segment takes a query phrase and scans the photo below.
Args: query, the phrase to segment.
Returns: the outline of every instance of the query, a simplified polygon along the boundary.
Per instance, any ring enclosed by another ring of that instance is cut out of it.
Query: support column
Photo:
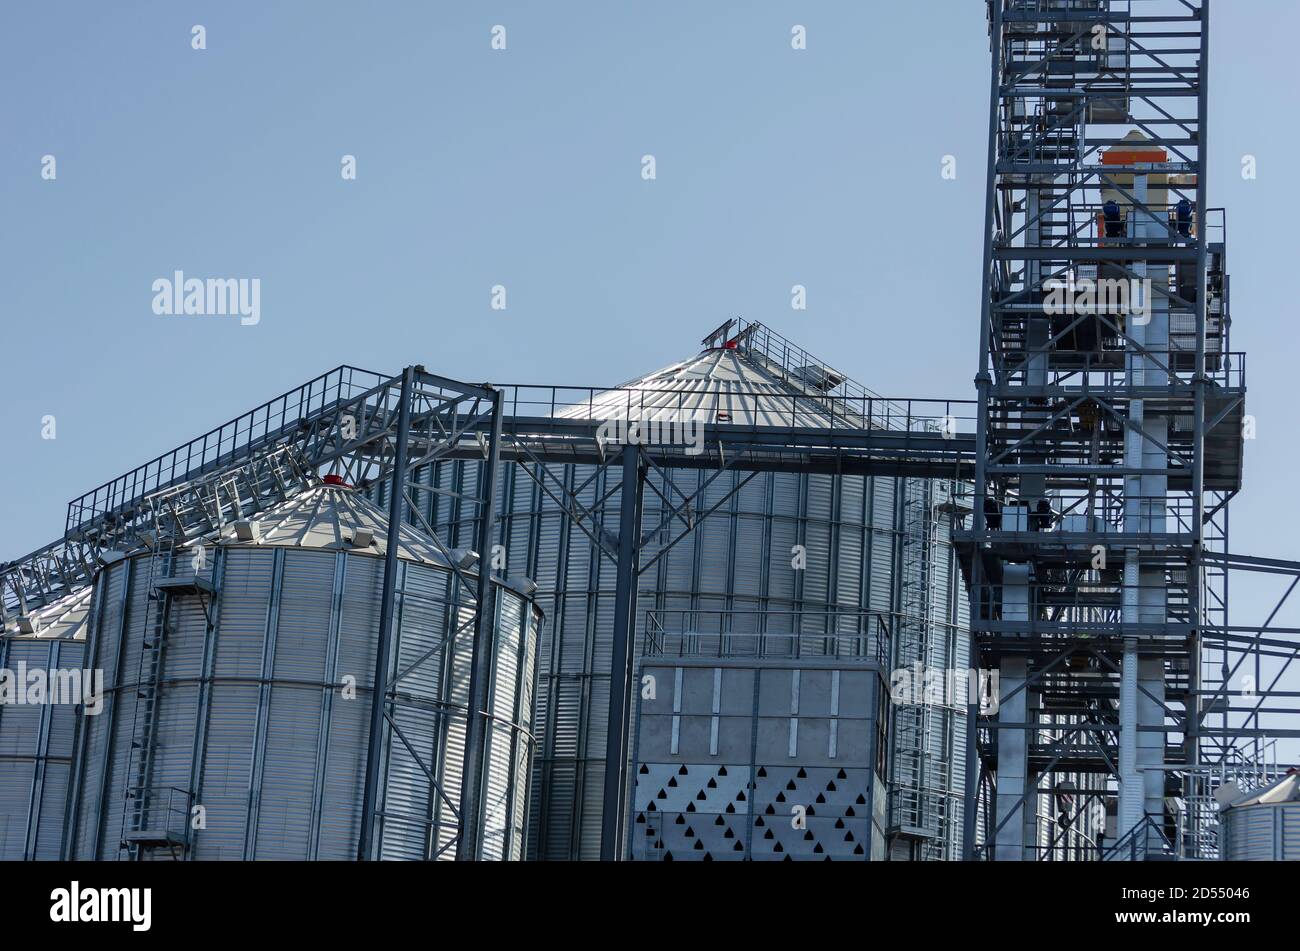
[[[993,233],[998,190],[994,170],[997,162],[1000,118],[1003,14],[1002,4],[991,4],[990,45],[992,58],[989,91],[989,117],[987,147],[988,174],[985,191],[983,254],[985,265],[982,272],[979,367],[975,380],[977,391],[976,469],[973,502],[972,529],[978,537],[986,530],[984,504],[990,488],[986,471],[987,460],[990,375],[990,349],[992,333],[992,285]],[[980,766],[978,738],[978,704],[970,704],[967,709],[966,806],[963,817],[963,859],[971,862],[975,856]],[[982,667],[977,629],[985,615],[984,582],[982,564],[984,542],[979,542],[972,557],[969,592],[971,636],[971,667]]]
[[[1136,754],[1138,770],[1141,776],[1141,789],[1143,813],[1163,825],[1165,772],[1159,768],[1164,762],[1164,660],[1159,656],[1139,658],[1137,669],[1137,722],[1139,729],[1136,739]],[[1153,830],[1146,840],[1147,847],[1158,851],[1163,847]]]
[[[967,703],[966,768],[963,821],[963,861],[970,861],[974,860],[976,822],[979,810],[979,779],[981,768],[978,744],[978,730],[979,702]],[[973,660],[977,657],[976,647],[972,637],[971,656]],[[973,666],[978,678],[979,668]]]
[[[620,496],[619,549],[617,573],[603,793],[601,861],[617,861],[622,858],[621,831],[626,794],[626,768],[629,728],[628,714],[631,679],[641,522],[641,482],[639,445],[624,445],[622,452],[622,484]]]
[[[1142,784],[1137,768],[1138,761],[1136,725],[1138,721],[1138,652],[1136,638],[1128,638],[1124,642],[1121,670],[1119,702],[1119,718],[1120,728],[1118,737],[1119,753],[1118,771],[1119,797],[1117,817],[1116,841],[1120,840],[1141,821],[1144,809]],[[1125,579],[1125,614],[1128,614],[1129,578],[1137,575],[1136,565],[1127,562],[1124,569]]]
[[[1007,726],[997,732],[998,760],[993,858],[998,861],[1021,861],[1027,858],[1026,847],[1032,843],[1026,837],[1034,815],[1036,795],[1031,788],[1028,759],[1030,730],[1016,726]],[[1026,723],[1029,716],[1029,694],[1025,684],[1028,678],[1028,660],[1023,657],[1003,657],[1000,667],[1000,691],[1006,699],[999,704],[999,723]]]
[[[491,433],[481,479],[482,503],[479,514],[477,546],[479,552],[474,636],[472,645],[464,763],[459,801],[460,834],[456,854],[457,861],[474,861],[479,858],[481,833],[482,778],[486,744],[488,694],[495,664],[495,631],[494,590],[491,575],[491,553],[495,530],[496,482],[503,421],[502,395],[492,392],[493,412]]]
[[[395,453],[391,481],[385,558],[375,671],[373,683],[368,749],[364,782],[358,860],[367,861],[377,857],[378,853],[375,831],[379,776],[382,753],[383,725],[388,688],[388,670],[390,663],[400,528],[404,495],[410,410],[414,384],[414,367],[407,367],[403,372]]]
[[[1036,812],[1036,796],[1029,767],[1029,748],[1033,734],[1026,726],[1008,726],[997,731],[998,761],[994,826],[994,859],[1001,861],[1018,861],[1031,858],[1032,834]],[[1000,671],[998,721],[1007,724],[1027,724],[1033,715],[1028,685],[1029,661],[1024,656],[1006,656],[1001,660]],[[1002,615],[1006,621],[1028,621],[1030,617],[1030,566],[1006,563],[1003,570]]]
[[[1210,381],[1206,375],[1206,324],[1208,292],[1207,267],[1208,263],[1207,206],[1209,39],[1209,0],[1204,0],[1199,62],[1198,113],[1202,120],[1198,128],[1198,163],[1195,212],[1196,216],[1197,276],[1195,308],[1196,340],[1193,429],[1193,550],[1189,568],[1189,611],[1193,627],[1186,717],[1185,756],[1189,765],[1195,766],[1200,764],[1199,740],[1201,725],[1201,647],[1207,607],[1202,601],[1204,530],[1204,474],[1206,422],[1206,396]]]

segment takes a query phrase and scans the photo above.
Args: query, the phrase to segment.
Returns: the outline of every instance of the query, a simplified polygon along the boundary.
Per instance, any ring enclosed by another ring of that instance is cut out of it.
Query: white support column
[[[1137,766],[1141,776],[1142,807],[1145,814],[1160,823],[1164,812],[1164,789],[1165,773],[1157,767],[1163,766],[1165,736],[1163,730],[1138,732],[1136,740]],[[1138,662],[1137,722],[1140,727],[1162,727],[1164,722],[1164,662],[1160,656],[1140,658]],[[1160,848],[1153,831],[1147,845],[1154,850]]]
[[[1143,810],[1143,789],[1137,769],[1138,758],[1136,725],[1138,721],[1138,655],[1136,638],[1125,639],[1121,670],[1119,709],[1120,730],[1118,739],[1119,751],[1119,803],[1117,817],[1116,840],[1121,839],[1141,821]],[[1125,563],[1125,613],[1128,614],[1129,584],[1130,573],[1136,577],[1136,566]]]
[[[1141,770],[1141,766],[1160,766],[1164,760],[1162,731],[1140,732],[1140,728],[1163,726],[1164,670],[1160,657],[1140,659],[1136,637],[1127,637],[1124,643],[1120,691],[1119,784],[1118,836],[1126,835],[1147,813],[1158,819],[1163,810],[1163,773],[1157,769]],[[1128,383],[1133,386],[1161,386],[1168,382],[1168,373],[1158,365],[1168,361],[1168,298],[1153,291],[1168,288],[1168,267],[1135,262],[1132,269],[1139,280],[1151,280],[1152,290],[1134,289],[1141,297],[1130,296],[1130,313],[1125,317],[1126,329],[1133,341],[1128,360]],[[1166,579],[1163,566],[1142,566],[1138,548],[1129,548],[1125,554],[1122,623],[1162,625],[1167,621]],[[1166,531],[1167,476],[1150,474],[1125,477],[1125,532],[1157,535]],[[1158,414],[1148,414],[1143,399],[1132,399],[1129,404],[1130,428],[1125,437],[1125,467],[1164,470],[1168,465],[1167,454],[1159,447],[1168,440],[1168,418]],[[1156,239],[1166,231],[1164,223],[1133,205],[1129,217],[1129,233],[1135,240]],[[1139,203],[1147,203],[1149,175],[1135,174],[1132,193]],[[1155,358],[1137,353],[1137,345],[1149,350]],[[1131,313],[1140,300],[1142,314]]]
[[[1026,848],[1032,846],[1037,794],[1032,789],[1028,757],[1031,732],[1017,727],[1008,727],[997,732],[998,760],[995,815],[996,839],[994,858],[1000,861],[1019,861],[1031,857]],[[999,721],[1009,723],[1026,723],[1030,717],[1029,689],[1021,689],[1028,679],[1028,660],[1023,657],[1004,657],[1001,662],[999,677]],[[1028,566],[1008,564],[1004,566],[1003,615],[1006,620],[1028,620]]]

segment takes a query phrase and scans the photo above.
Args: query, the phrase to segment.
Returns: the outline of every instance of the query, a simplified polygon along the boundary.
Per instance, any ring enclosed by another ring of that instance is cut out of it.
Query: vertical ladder
[[[911,701],[894,707],[894,764],[891,827],[896,834],[916,841],[910,852],[917,859],[944,859],[944,779],[934,773],[939,764],[930,752],[932,731],[935,727],[932,705],[925,696],[911,697]],[[938,543],[938,524],[933,513],[933,484],[927,479],[905,479],[902,519],[900,599],[900,612],[896,628],[895,669],[904,670],[912,677],[918,669],[922,675],[933,668],[935,649],[931,642],[934,595],[933,559]],[[943,677],[947,672],[944,667],[936,672]]]
[[[161,850],[174,859],[182,859],[189,844],[189,819],[194,790],[157,785],[155,762],[167,642],[174,629],[176,606],[187,597],[199,597],[210,629],[213,619],[215,587],[200,574],[198,565],[191,573],[186,566],[177,567],[179,532],[155,532],[156,548],[150,559],[144,632],[137,664],[130,743],[124,777],[122,829],[120,847],[132,861]]]
[[[150,558],[147,584],[145,630],[136,666],[133,713],[130,721],[131,737],[124,778],[121,846],[132,860],[140,860],[143,843],[137,836],[149,827],[150,809],[149,795],[161,688],[160,681],[169,626],[172,596],[169,588],[157,586],[160,567],[163,578],[170,575],[175,558],[174,540],[157,535],[159,546]]]

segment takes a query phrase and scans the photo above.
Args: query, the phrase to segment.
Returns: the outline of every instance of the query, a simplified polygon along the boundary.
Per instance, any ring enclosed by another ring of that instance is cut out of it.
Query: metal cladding
[[[1300,774],[1293,771],[1270,785],[1229,802],[1220,812],[1220,858],[1230,861],[1300,861]]]
[[[710,348],[691,358],[597,395],[589,404],[560,411],[556,416],[574,418],[725,422],[736,425],[825,427],[831,424],[831,401],[820,388],[772,371],[753,351],[732,347]],[[841,422],[855,415],[850,407],[840,403],[834,414]],[[816,374],[806,366],[803,374],[810,381],[829,382],[824,373]]]
[[[0,860],[58,860],[65,818],[75,727],[80,712],[76,698],[87,696],[81,688],[86,625],[91,589],[83,589],[23,618],[21,630],[15,621],[0,634],[0,675],[10,678],[0,691],[4,698],[0,705]],[[33,695],[30,688],[40,683],[40,695]]]
[[[688,658],[661,656],[644,661],[639,682],[654,684],[656,689],[639,697],[633,809],[628,853],[633,860],[690,861],[882,860],[885,856],[887,801],[880,771],[886,719],[886,681],[878,664],[869,657],[775,659],[734,657]]]
[[[47,639],[62,639],[84,641],[86,636],[91,598],[89,588],[82,588],[28,614],[15,617],[0,630],[0,636],[20,638]]]
[[[347,487],[324,484],[173,553],[141,551],[105,567],[95,576],[92,665],[104,668],[104,712],[83,722],[68,854],[73,859],[151,858],[181,853],[196,859],[353,859],[357,854],[383,571],[388,519],[374,504]],[[465,552],[454,567],[433,541],[406,524],[401,525],[389,714],[377,805],[379,858],[419,860],[455,856],[471,644],[463,629],[474,615],[465,592]],[[498,583],[493,628],[494,666],[480,814],[483,859],[518,859],[523,854],[539,615],[533,601]]]
[[[647,472],[644,499],[635,649],[640,654],[650,627],[693,623],[736,634],[767,634],[764,651],[774,651],[783,637],[787,656],[796,634],[806,639],[833,631],[837,612],[898,614],[907,598],[931,620],[913,625],[909,655],[941,669],[966,668],[965,606],[947,537],[946,487],[925,480],[809,473],[677,467]],[[583,526],[539,484],[535,463],[505,464],[498,486],[498,537],[509,570],[534,578],[549,620],[540,649],[537,719],[538,750],[533,785],[528,856],[543,860],[599,858],[617,566],[595,550]],[[773,427],[816,427],[847,415],[828,391],[844,380],[819,364],[781,366],[754,346],[743,343],[707,348],[696,356],[617,388],[595,393],[589,403],[555,413],[569,418],[656,421],[636,437],[691,440],[687,421]],[[965,738],[964,698],[931,706],[912,742],[930,744],[899,756],[917,808],[936,818],[923,837],[898,841],[899,856],[954,857],[958,855]],[[453,493],[480,491],[481,464],[465,458],[424,467],[413,478],[440,491],[425,494],[423,517],[455,545],[473,544],[475,510],[461,504]],[[617,526],[621,492],[617,468],[557,463],[549,467],[582,506]],[[669,479],[684,492],[703,490],[690,530],[675,541],[676,532],[656,531],[668,518]],[[726,650],[749,650],[729,638]]]

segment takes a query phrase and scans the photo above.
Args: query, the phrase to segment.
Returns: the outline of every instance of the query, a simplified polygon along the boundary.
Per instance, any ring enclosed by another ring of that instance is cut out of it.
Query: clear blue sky
[[[0,10],[0,279],[4,307],[0,558],[13,558],[58,536],[67,499],[342,361],[393,372],[409,362],[471,381],[613,384],[693,353],[700,337],[731,314],[761,320],[885,395],[970,398],[976,363],[988,62],[983,0],[883,5],[863,2],[374,2],[7,2]],[[1300,510],[1282,503],[1300,463],[1292,385],[1300,362],[1294,295],[1298,139],[1294,38],[1300,34],[1300,5],[1284,0],[1217,2],[1212,49],[1210,197],[1228,210],[1236,347],[1249,350],[1250,405],[1260,437],[1247,448],[1247,488],[1233,510],[1234,549],[1296,558]],[[192,276],[261,278],[261,324],[153,315],[152,281],[180,269]],[[807,286],[808,310],[790,310],[790,285]],[[1258,180],[1240,179],[1242,154],[1258,156]],[[508,310],[489,308],[491,285],[507,286]],[[791,25],[807,26],[808,50],[790,49]],[[508,50],[490,49],[492,25],[506,25]],[[656,156],[658,180],[642,181],[640,157]],[[358,179],[341,180],[342,155],[356,155]],[[206,26],[207,50],[191,50],[192,25]],[[957,180],[940,178],[943,155],[957,156]],[[40,178],[44,154],[57,157],[57,181]],[[45,414],[57,417],[57,440],[40,438]]]

